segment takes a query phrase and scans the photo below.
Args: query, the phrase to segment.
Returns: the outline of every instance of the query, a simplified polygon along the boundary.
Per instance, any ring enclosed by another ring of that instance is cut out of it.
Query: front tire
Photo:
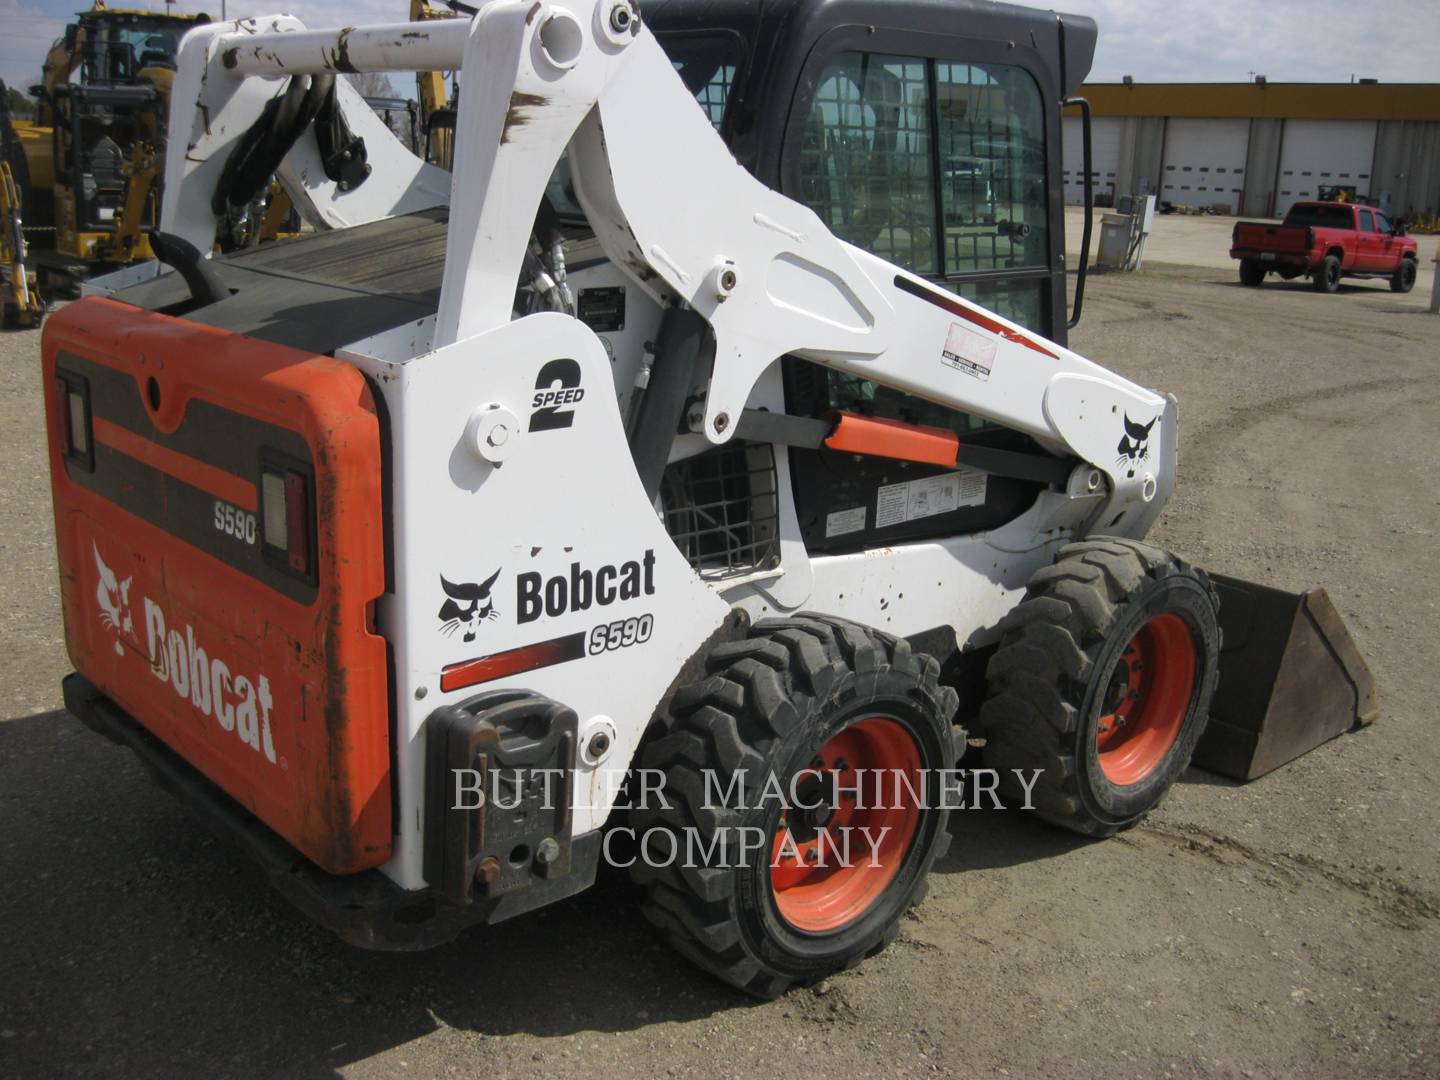
[[[1404,257],[1390,279],[1390,290],[1397,293],[1407,293],[1411,291],[1415,284],[1417,273],[1417,263],[1415,259]]]
[[[1341,264],[1339,259],[1332,255],[1327,255],[1312,276],[1312,288],[1323,293],[1334,293],[1338,291],[1341,279]]]
[[[1002,621],[1003,638],[988,667],[989,696],[980,713],[987,765],[1000,771],[1002,787],[1016,799],[1025,797],[1014,770],[1041,770],[1034,784],[1033,809],[1045,820],[1088,836],[1106,836],[1133,825],[1161,801],[1187,764],[1204,729],[1217,678],[1220,641],[1217,594],[1205,574],[1157,548],[1126,539],[1102,538],[1063,547],[1055,563],[1033,574],[1024,601]]]
[[[1256,259],[1246,258],[1239,262],[1239,279],[1242,285],[1249,287],[1259,287],[1263,283],[1266,271]]]
[[[641,752],[640,768],[663,772],[665,801],[652,796],[631,811],[640,851],[631,875],[648,891],[642,909],[684,956],[732,985],[766,999],[859,962],[894,940],[901,915],[923,898],[930,865],[949,845],[939,772],[954,764],[955,691],[938,684],[939,665],[900,640],[854,623],[817,615],[759,622],[746,639],[717,646],[706,660],[709,677],[676,693],[668,731]],[[783,792],[798,791],[796,806],[757,797],[772,776]],[[685,852],[710,853],[696,866],[666,861],[672,847]],[[896,790],[866,794],[876,774],[894,778]],[[857,850],[836,858],[847,838]]]

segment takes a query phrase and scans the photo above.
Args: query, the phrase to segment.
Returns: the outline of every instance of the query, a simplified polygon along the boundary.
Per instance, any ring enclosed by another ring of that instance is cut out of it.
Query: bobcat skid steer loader
[[[472,19],[311,31],[286,14],[199,27],[182,41],[172,101],[158,262],[118,270],[49,322],[44,339],[54,494],[75,715],[137,751],[161,780],[261,861],[288,897],[350,941],[374,948],[422,948],[586,889],[602,858],[633,863],[648,915],[687,957],[752,994],[773,995],[882,949],[948,843],[947,811],[971,793],[955,759],[976,726],[1002,796],[1068,828],[1099,837],[1133,824],[1162,797],[1191,757],[1206,721],[1221,655],[1216,590],[1204,573],[1141,541],[1173,488],[1177,406],[1064,348],[1058,104],[1088,70],[1094,23],[971,0],[819,0],[658,5],[643,21],[631,0],[491,0]],[[335,72],[459,70],[453,176],[410,155]],[[282,245],[208,259],[220,214],[273,173],[317,232]]]

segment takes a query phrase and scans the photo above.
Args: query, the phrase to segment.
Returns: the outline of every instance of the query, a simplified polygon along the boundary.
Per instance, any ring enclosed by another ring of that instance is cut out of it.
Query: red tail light
[[[273,562],[281,562],[298,576],[311,577],[314,568],[313,515],[309,474],[298,469],[267,463],[262,467],[261,500],[264,545]]]

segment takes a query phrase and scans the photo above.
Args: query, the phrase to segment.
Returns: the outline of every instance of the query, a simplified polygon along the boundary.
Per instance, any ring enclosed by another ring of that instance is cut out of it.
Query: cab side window
[[[1360,210],[1358,213],[1360,225],[1360,231],[1370,233],[1375,232],[1375,225],[1372,212],[1368,210]]]
[[[805,130],[800,155],[801,200],[814,209],[833,232],[847,241],[921,274],[935,274],[938,260],[933,170],[931,107],[927,60],[847,51],[836,56],[824,70]]]
[[[799,156],[799,195],[837,235],[1034,329],[1043,330],[1050,255],[1043,99],[1035,79],[1019,67],[842,51],[825,64],[803,135]]]

